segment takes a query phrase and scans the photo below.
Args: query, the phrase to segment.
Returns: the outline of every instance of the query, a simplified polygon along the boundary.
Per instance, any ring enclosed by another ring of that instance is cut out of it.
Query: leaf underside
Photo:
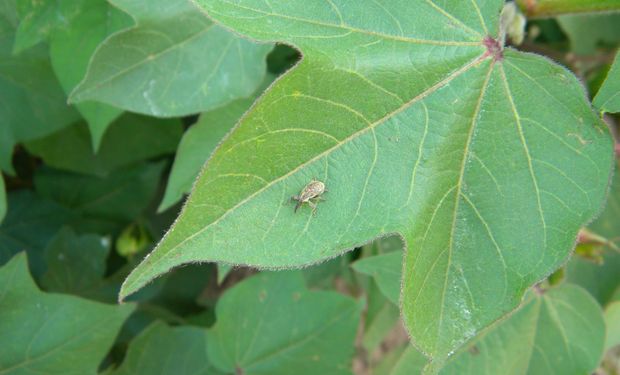
[[[496,47],[497,21],[503,1],[345,1],[307,2],[299,0],[270,4],[257,0],[200,0],[196,2],[217,22],[260,41],[282,41],[298,47],[304,54],[303,61],[285,75],[262,96],[208,161],[179,219],[158,246],[128,277],[120,293],[122,299],[173,267],[190,262],[213,261],[270,268],[300,267],[328,259],[380,236],[400,233],[406,245],[400,306],[411,338],[428,357],[444,358],[482,329],[516,307],[527,288],[566,261],[578,229],[598,212],[604,199],[612,162],[610,133],[589,107],[580,83],[566,70],[541,57]],[[288,201],[315,177],[329,188],[314,217],[305,206],[296,214]]]

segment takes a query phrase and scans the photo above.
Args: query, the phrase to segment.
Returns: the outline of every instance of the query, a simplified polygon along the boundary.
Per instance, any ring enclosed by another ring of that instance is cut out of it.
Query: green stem
[[[572,13],[604,12],[613,11],[620,11],[620,0],[516,0],[523,13],[529,18],[540,18],[551,17],[563,14]]]

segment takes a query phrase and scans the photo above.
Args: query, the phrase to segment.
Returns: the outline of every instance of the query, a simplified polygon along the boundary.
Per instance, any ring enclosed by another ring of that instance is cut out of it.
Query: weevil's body
[[[321,195],[326,191],[325,184],[322,182],[314,179],[305,186],[302,190],[299,195],[293,196],[291,199],[298,202],[297,203],[294,210],[296,212],[304,203],[308,203],[311,207],[314,215],[316,211],[316,203],[312,200],[322,200]]]

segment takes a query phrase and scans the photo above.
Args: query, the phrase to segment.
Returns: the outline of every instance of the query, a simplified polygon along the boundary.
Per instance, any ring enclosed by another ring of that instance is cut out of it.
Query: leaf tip
[[[118,304],[125,304],[126,298],[133,294],[143,287],[147,283],[143,282],[139,282],[135,275],[136,275],[136,271],[140,270],[142,268],[139,266],[133,270],[128,276],[122,284],[119,292],[118,299]]]
[[[67,103],[71,105],[82,102],[88,99],[87,94],[88,96],[88,90],[83,89],[83,82],[80,82],[69,94],[67,99]]]

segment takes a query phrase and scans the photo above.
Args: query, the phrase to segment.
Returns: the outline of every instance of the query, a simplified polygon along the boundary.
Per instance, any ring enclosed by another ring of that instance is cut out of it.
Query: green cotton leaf
[[[71,19],[80,9],[80,4],[89,0],[51,0],[35,1],[37,0],[23,1],[18,0],[15,2],[17,12],[19,19],[19,24],[16,31],[15,40],[13,47],[13,53],[17,55],[41,42],[45,41],[54,30],[67,26]]]
[[[400,234],[405,242],[403,285],[400,301],[405,324],[415,344],[427,355],[439,361],[488,326],[517,307],[527,289],[566,262],[580,227],[597,214],[604,201],[612,165],[612,141],[609,131],[590,107],[580,82],[567,70],[542,57],[498,46],[498,18],[504,0],[451,2],[449,9],[425,0],[405,1],[312,2],[297,0],[269,4],[261,0],[200,0],[196,1],[212,18],[237,32],[262,41],[282,41],[301,49],[304,59],[269,88],[210,157],[177,221],[151,254],[129,275],[120,292],[121,300],[170,268],[189,262],[222,262],[272,268],[301,267],[329,259],[381,236]],[[306,205],[296,212],[289,200],[315,177],[328,187],[314,217]]]
[[[571,51],[579,55],[591,55],[595,53],[599,47],[605,47],[614,48],[620,41],[620,29],[618,25],[620,21],[620,15],[612,12],[611,13],[563,15],[556,18],[560,26],[569,38],[571,45]]]
[[[23,251],[28,253],[32,272],[37,278],[42,275],[45,270],[44,250],[48,243],[64,225],[73,220],[75,216],[72,212],[52,201],[23,190],[8,193],[8,211],[4,221],[0,225],[0,265],[4,264],[16,254]]]
[[[363,338],[362,339],[362,345],[368,353],[373,353],[386,338],[387,334],[393,331],[397,324],[400,324],[400,313],[397,307],[398,303],[394,303],[388,300],[379,289],[374,282],[369,282],[365,287],[367,306],[365,313]]]
[[[620,216],[620,175],[618,169],[618,163],[616,166],[604,210],[595,221],[591,223],[588,227],[591,231],[612,241],[620,238],[620,222],[618,219]]]
[[[403,346],[401,345],[391,349],[382,356],[378,361],[374,361],[375,363],[371,364],[371,374],[376,375],[386,375],[390,374],[393,369],[398,361],[405,352],[408,346]],[[422,368],[417,371],[417,373],[422,373]],[[419,354],[424,361],[425,357],[421,354]],[[416,372],[411,372],[412,374]]]
[[[620,111],[620,51],[618,51],[613,64],[611,67],[603,84],[599,90],[593,101],[593,105],[602,112],[616,113]]]
[[[122,229],[127,223],[135,221],[145,210],[155,197],[160,179],[165,166],[164,162],[141,164],[116,171],[105,177],[97,177],[60,171],[48,168],[43,168],[37,171],[34,178],[36,191],[41,196],[56,201],[79,215],[79,219],[72,225],[84,231],[93,231],[99,233],[106,233],[106,228],[110,232]],[[103,230],[96,230],[99,226]]]
[[[50,54],[52,66],[66,93],[69,94],[85,76],[90,59],[98,45],[113,33],[131,26],[133,23],[130,17],[104,0],[78,0],[78,13],[68,21],[66,27],[54,30],[50,37]],[[102,103],[92,102],[84,102],[75,105],[77,109],[87,121],[91,133],[93,148],[97,150],[107,126],[121,114],[122,110]]]
[[[616,301],[607,306],[605,310],[605,320],[607,328],[606,333],[605,349],[606,351],[616,346],[620,345],[620,301]]]
[[[48,291],[76,295],[88,298],[92,296],[92,290],[98,287],[102,282],[106,269],[106,260],[110,252],[111,238],[92,234],[77,236],[73,230],[67,227],[62,229],[49,243],[45,250],[47,269],[41,280],[42,287]]]
[[[493,329],[482,335],[454,356],[440,374],[516,374],[558,374],[590,374],[596,369],[603,354],[605,338],[605,324],[600,307],[585,290],[573,285],[566,284],[541,294],[531,293],[520,309]]]
[[[225,264],[219,263],[217,265],[217,281],[218,285],[222,284],[222,283],[228,274],[233,270],[233,266]]]
[[[160,117],[180,116],[210,110],[236,99],[250,96],[262,82],[266,72],[265,56],[273,47],[269,44],[259,45],[237,36],[210,21],[189,0],[109,0],[112,4],[132,15],[136,21],[136,27],[115,34],[102,43],[93,56],[86,76],[69,97],[72,102],[81,102],[85,100],[95,100],[132,111]]]
[[[237,100],[225,106],[203,114],[199,118],[198,122],[191,127],[184,134],[179,145],[168,181],[165,193],[158,211],[163,212],[181,200],[183,196],[189,192],[201,169],[205,162],[222,139],[233,127],[254,101],[254,98]]]
[[[600,307],[586,291],[574,285],[567,284],[547,291],[542,294],[530,293],[520,308],[508,318],[484,333],[456,353],[439,373],[443,375],[474,374],[504,374],[508,375],[533,374],[582,374],[591,373],[598,365],[603,353],[605,336],[605,324]],[[400,375],[420,373],[425,366],[420,353],[412,347],[406,350],[389,375]]]
[[[259,274],[243,281],[227,291],[218,302],[216,309],[216,323],[208,332],[208,354],[210,362],[222,372],[248,375],[269,373],[275,375],[296,373],[300,375],[331,374],[350,374],[350,363],[353,354],[354,342],[363,305],[348,297],[332,292],[314,292],[306,289],[301,272],[271,272]]]
[[[352,264],[352,266],[355,271],[371,276],[375,281],[382,292],[394,304],[399,305],[400,290],[402,273],[402,263],[403,253],[399,251],[364,258]]]
[[[26,143],[27,150],[33,154],[42,158],[46,165],[61,169],[103,177],[120,168],[159,156],[174,152],[183,134],[183,127],[179,119],[164,120],[130,114],[126,114],[112,124],[105,135],[97,153],[93,152],[89,131],[85,124],[80,123],[44,138]]]
[[[206,330],[200,328],[185,326],[173,328],[159,322],[151,325],[130,342],[127,354],[120,367],[110,372],[111,375],[151,374],[170,375],[180,374],[211,375],[221,374],[210,366],[207,357],[207,339]]]
[[[1,173],[0,174],[0,224],[1,224],[6,214],[7,209],[6,192],[5,188],[4,179]]]
[[[611,299],[616,289],[620,287],[620,252],[613,250],[606,246],[602,258],[602,264],[598,264],[578,256],[573,256],[567,267],[567,279],[572,283],[578,284],[584,288],[603,305],[607,304]],[[613,179],[606,205],[604,210],[598,218],[588,226],[589,230],[597,235],[601,236],[617,243],[620,236],[620,195],[620,175],[616,169]]]
[[[351,260],[353,254],[349,254],[346,256],[338,257],[312,267],[306,268],[302,271],[306,283],[309,288],[317,290],[331,290],[339,286],[354,286],[356,283],[353,272],[350,268]]]
[[[5,8],[0,9],[0,71],[0,135],[0,169],[12,173],[11,160],[14,144],[45,136],[54,132],[77,120],[80,115],[66,104],[66,97],[51,68],[47,48],[43,45],[23,52],[17,56],[13,56],[11,50],[14,37],[14,20],[9,13],[15,12],[10,4],[4,4]]]
[[[426,357],[412,346],[410,344],[405,351],[401,355],[399,359],[386,375],[399,375],[422,374],[424,370],[428,363],[428,361]]]
[[[134,305],[108,305],[89,301],[72,296],[43,293],[38,289],[28,273],[26,256],[22,252],[0,269],[0,348],[0,374],[53,374],[74,375],[96,374],[99,366],[111,347],[121,326],[134,309]]]
[[[567,267],[567,280],[584,288],[602,305],[604,305],[611,301],[615,291],[620,285],[620,280],[618,276],[620,273],[620,253],[612,251],[606,251],[603,255],[602,260],[602,264],[598,264],[586,259],[576,256],[572,258]]]

